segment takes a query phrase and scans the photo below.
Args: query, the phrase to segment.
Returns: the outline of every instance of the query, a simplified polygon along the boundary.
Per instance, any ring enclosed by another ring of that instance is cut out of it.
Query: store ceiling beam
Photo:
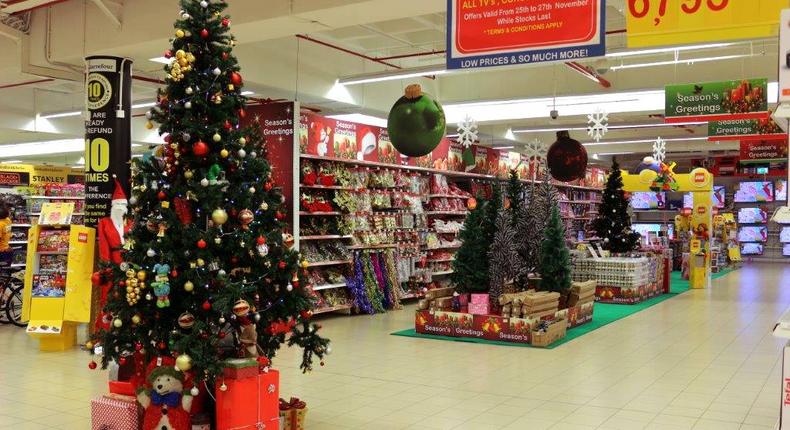
[[[68,0],[9,0],[5,2],[7,6],[1,10],[4,13],[11,14],[21,12],[28,11],[50,6],[67,1]]]
[[[96,5],[102,13],[114,23],[115,23],[116,27],[121,27],[122,23],[121,24],[120,13],[123,9],[122,5],[116,3],[112,3],[113,8],[118,12],[114,12],[110,8],[107,3],[111,3],[107,0],[92,0],[92,3]]]
[[[387,62],[349,49],[314,38],[310,36],[301,34],[297,34],[296,37],[300,39],[304,40],[337,50],[345,53],[351,55],[391,67],[397,69],[401,69],[401,67],[392,63]]]

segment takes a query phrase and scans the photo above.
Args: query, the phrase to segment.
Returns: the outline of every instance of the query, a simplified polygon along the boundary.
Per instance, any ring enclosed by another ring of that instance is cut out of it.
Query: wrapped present
[[[135,387],[133,383],[126,381],[109,381],[109,392],[113,394],[123,395],[128,396],[135,396]]]
[[[139,429],[142,423],[142,410],[134,398],[125,396],[103,396],[91,400],[91,430],[134,430]]]
[[[284,425],[281,430],[304,430],[306,413],[307,413],[306,403],[294,397],[291,397],[290,401],[286,402],[283,398],[279,400],[279,404],[280,416]]]
[[[223,375],[225,378],[236,379],[255,377],[259,374],[259,364],[257,360],[251,358],[249,359],[231,359],[223,361]]]
[[[489,307],[489,303],[468,303],[468,313],[476,315],[488,315],[490,310]]]
[[[268,372],[259,374],[255,377],[238,379],[218,379],[216,387],[216,430],[245,430],[274,429],[278,427],[279,419],[279,372],[275,370],[269,370]]]
[[[471,303],[469,304],[484,304],[488,305],[489,303],[489,295],[487,294],[471,294]]]

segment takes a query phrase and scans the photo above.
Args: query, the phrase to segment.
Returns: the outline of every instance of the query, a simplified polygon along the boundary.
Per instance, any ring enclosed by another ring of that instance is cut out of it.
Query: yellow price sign
[[[690,252],[692,255],[700,253],[702,249],[702,245],[700,240],[698,239],[694,239],[690,241]]]
[[[769,37],[778,35],[778,24],[781,10],[790,7],[790,0],[762,0],[756,1],[734,0],[626,0],[627,41],[629,47],[639,47],[688,44],[739,39],[747,39]]]

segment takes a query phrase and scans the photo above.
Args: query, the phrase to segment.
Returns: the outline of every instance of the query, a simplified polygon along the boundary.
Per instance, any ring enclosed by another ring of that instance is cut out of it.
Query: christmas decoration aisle
[[[157,105],[146,115],[157,124],[166,143],[157,154],[134,161],[131,205],[134,222],[122,264],[103,268],[93,276],[98,284],[104,277],[114,284],[104,311],[111,319],[111,329],[99,331],[85,346],[92,356],[89,366],[133,363],[135,371],[130,384],[145,389],[160,368],[171,366],[189,394],[198,399],[204,390],[226,392],[229,398],[262,399],[267,390],[250,375],[251,385],[243,378],[229,377],[226,359],[244,357],[253,358],[255,375],[259,364],[265,368],[283,343],[304,348],[301,369],[308,371],[329,352],[329,341],[317,334],[319,326],[311,323],[313,304],[301,266],[307,266],[283,231],[283,199],[270,178],[271,168],[265,158],[266,147],[257,129],[239,127],[246,100],[240,95],[243,81],[236,58],[231,54],[235,41],[229,34],[230,18],[223,14],[226,2],[182,0],[172,46],[164,55],[174,61],[166,67],[168,86],[160,92]],[[257,415],[245,425],[261,425],[265,418]],[[275,420],[278,414],[275,397],[273,411]],[[226,428],[217,414],[218,428]]]

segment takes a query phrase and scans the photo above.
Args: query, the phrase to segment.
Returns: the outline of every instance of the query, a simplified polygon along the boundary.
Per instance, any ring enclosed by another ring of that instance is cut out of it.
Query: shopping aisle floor
[[[307,429],[515,429],[618,430],[652,429],[771,430],[778,414],[781,341],[772,338],[770,332],[777,317],[790,305],[790,265],[749,265],[716,281],[710,290],[688,292],[552,350],[496,346],[406,338],[388,335],[413,324],[411,308],[378,316],[334,317],[322,320],[325,334],[333,340],[333,351],[325,365],[304,376],[298,371],[298,350],[284,350],[275,362],[282,371],[282,397],[299,396],[309,407]],[[87,369],[88,358],[83,352],[39,353],[34,342],[19,329],[0,327],[0,429],[89,429],[89,399],[105,392],[106,374]]]

